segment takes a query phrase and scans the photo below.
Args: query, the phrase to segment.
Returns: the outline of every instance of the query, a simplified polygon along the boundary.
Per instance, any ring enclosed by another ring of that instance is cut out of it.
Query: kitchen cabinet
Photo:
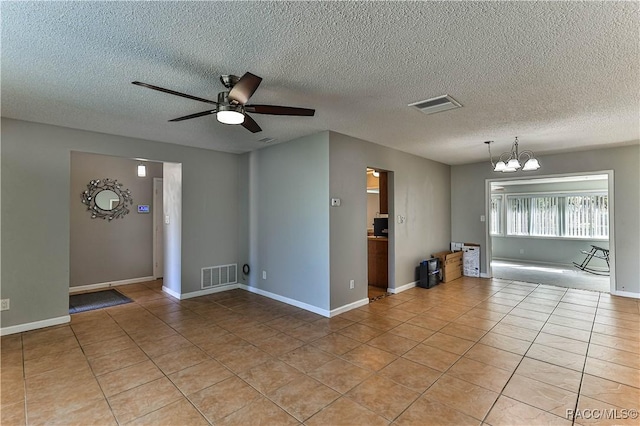
[[[387,172],[380,171],[379,180],[379,205],[380,211],[379,209],[380,214],[388,214],[388,183]]]
[[[384,237],[368,237],[368,283],[369,285],[386,289],[388,286],[388,238]]]

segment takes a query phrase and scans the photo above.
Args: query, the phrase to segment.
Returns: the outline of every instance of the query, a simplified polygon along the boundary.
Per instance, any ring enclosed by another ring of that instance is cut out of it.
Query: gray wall
[[[623,147],[543,156],[539,158],[542,167],[534,172],[528,172],[526,176],[544,176],[557,174],[578,173],[610,170],[614,170],[614,213],[616,290],[621,291],[640,293],[640,226],[640,170],[638,166],[640,158],[640,147],[635,145]],[[480,216],[485,214],[485,180],[500,178],[505,176],[493,172],[489,163],[487,161],[479,163],[451,167],[451,218],[452,232],[451,237],[453,241],[475,242],[481,244],[481,273],[487,273],[486,234],[485,223],[480,222]],[[525,175],[519,171],[518,176]]]
[[[390,258],[396,262],[389,267],[389,287],[396,288],[416,281],[415,270],[421,260],[429,258],[431,254],[448,248],[451,234],[450,217],[450,167],[446,165],[337,133],[330,132],[330,196],[342,199],[341,207],[330,208],[331,305],[333,309],[367,298],[367,242],[366,238],[367,220],[366,166],[390,171],[389,224],[392,233],[389,243]],[[399,215],[405,216],[407,221],[398,225],[395,218]],[[348,289],[350,279],[355,279],[355,290]]]
[[[1,298],[11,298],[11,309],[1,313],[2,326],[5,327],[68,315],[70,228],[69,190],[70,180],[70,151],[79,151],[116,156],[182,163],[182,259],[181,292],[185,293],[200,290],[200,268],[213,265],[235,263],[237,257],[238,202],[237,169],[238,155],[116,136],[2,118],[2,207],[2,245]]]
[[[564,266],[572,266],[572,262],[580,263],[585,257],[581,250],[590,251],[590,244],[605,248],[609,248],[609,242],[601,240],[555,239],[541,237],[537,238],[515,237],[499,237],[491,236],[493,259],[522,260],[544,263],[556,264]],[[590,266],[606,267],[604,260],[593,259]],[[519,252],[523,249],[523,253]]]
[[[250,245],[252,241],[250,233],[250,210],[254,204],[250,202],[250,163],[252,159],[251,153],[246,153],[238,156],[238,172],[237,176],[238,184],[238,218],[239,222],[238,231],[238,282],[244,284],[249,285],[251,276],[257,276],[257,270],[250,264],[251,254]],[[245,275],[242,270],[243,264],[249,264],[250,268],[249,274]]]
[[[246,158],[241,159],[242,167],[249,172],[249,247],[245,246],[239,258],[250,259],[251,272],[249,282],[251,286],[325,310],[329,308],[329,148],[328,133],[324,132],[269,147],[250,153],[247,167]],[[262,279],[262,271],[266,271],[267,279]],[[242,206],[246,205],[246,201],[239,201]]]
[[[162,178],[162,163],[154,162],[145,162],[147,170],[146,177],[137,177],[137,165],[141,162],[130,159],[71,151],[70,201],[70,287],[153,276],[153,212],[146,214],[137,214],[137,205],[145,204],[153,208],[153,177]],[[81,203],[81,195],[91,180],[104,178],[115,179],[131,192],[134,204],[129,207],[130,213],[119,219],[111,221],[100,219],[92,219],[86,205]]]

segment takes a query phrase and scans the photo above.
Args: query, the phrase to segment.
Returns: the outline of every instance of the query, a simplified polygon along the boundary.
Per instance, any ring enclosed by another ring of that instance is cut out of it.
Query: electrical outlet
[[[0,311],[10,310],[10,299],[2,299],[0,305]]]
[[[350,280],[350,287],[348,288],[353,289],[354,289],[355,285],[355,281],[354,280]]]
[[[262,271],[262,279],[265,280],[267,279],[267,275],[266,271]]]

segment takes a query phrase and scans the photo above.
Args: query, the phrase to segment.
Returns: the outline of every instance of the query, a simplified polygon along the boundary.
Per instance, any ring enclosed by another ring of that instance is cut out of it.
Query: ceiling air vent
[[[269,144],[276,140],[274,138],[264,137],[266,138],[259,139],[258,142],[264,143],[265,144]]]
[[[431,114],[461,107],[462,105],[450,96],[448,95],[443,95],[434,98],[409,104],[408,106],[413,107],[417,109],[426,114]]]

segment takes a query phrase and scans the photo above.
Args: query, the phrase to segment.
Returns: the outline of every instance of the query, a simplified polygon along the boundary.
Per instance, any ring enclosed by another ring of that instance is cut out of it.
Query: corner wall
[[[389,224],[392,235],[389,241],[389,256],[395,256],[395,264],[389,265],[389,288],[396,289],[416,281],[415,271],[420,261],[430,257],[432,253],[447,249],[451,232],[450,219],[450,166],[330,131],[330,198],[341,198],[341,207],[330,207],[331,310],[337,309],[367,298],[367,213],[366,168],[373,167],[394,172],[389,182],[391,188],[389,204]],[[406,216],[406,221],[399,225],[396,220],[398,215]],[[349,290],[350,279],[355,279],[355,289]],[[329,206],[328,198],[325,205]]]
[[[249,188],[241,194],[240,204],[248,208],[248,213],[242,213],[241,222],[247,223],[248,229],[239,231],[239,235],[249,242],[240,244],[239,267],[244,263],[248,263],[252,269],[246,280],[249,284],[249,291],[266,292],[270,296],[322,314],[328,314],[329,304],[329,140],[327,131],[261,149],[241,157],[240,167],[247,173]],[[263,280],[263,270],[267,276]]]
[[[238,218],[237,155],[150,141],[2,118],[1,124],[2,148],[1,185],[2,199],[2,244],[1,298],[11,298],[11,310],[1,312],[2,329],[42,321],[68,318],[70,226],[69,196],[70,174],[70,151],[78,151],[132,158],[143,158],[182,164],[182,251],[181,294],[200,290],[200,269],[205,266],[236,263]]]
[[[137,213],[137,204],[148,204],[153,210],[153,177],[163,177],[162,163],[146,162],[147,176],[138,178],[135,167],[141,162],[131,159],[72,151],[71,156],[70,201],[70,287],[81,286],[153,276],[153,211],[143,214]],[[123,190],[130,189],[134,205],[128,206],[130,212],[121,218],[111,221],[100,219],[92,219],[86,205],[82,204],[81,195],[91,180],[105,178],[113,179],[123,184]]]
[[[608,170],[613,170],[614,178],[614,238],[616,286],[617,291],[640,295],[640,236],[640,160],[640,145],[543,156],[539,158],[542,167],[536,171],[526,173],[531,177],[573,173],[585,173]],[[451,167],[451,207],[452,241],[481,243],[481,272],[486,274],[488,270],[485,223],[480,222],[480,216],[485,214],[485,183],[487,179],[494,179],[510,176],[493,172],[488,161],[478,163]]]

